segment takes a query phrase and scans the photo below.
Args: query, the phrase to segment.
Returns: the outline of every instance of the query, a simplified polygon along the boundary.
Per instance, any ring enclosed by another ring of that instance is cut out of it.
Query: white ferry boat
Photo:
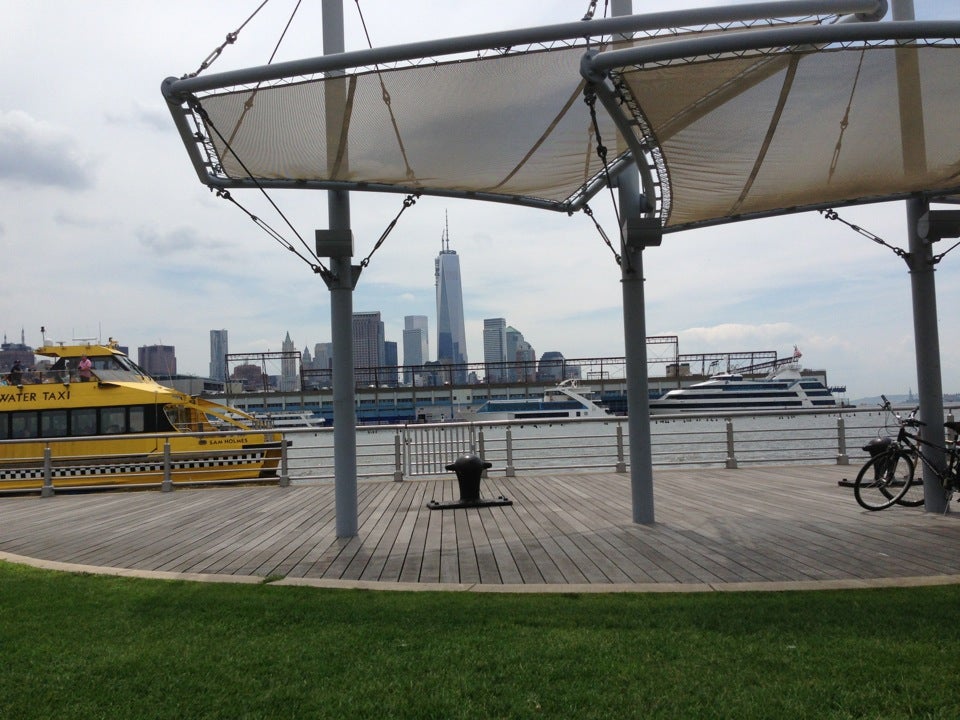
[[[326,419],[308,411],[282,411],[280,412],[255,412],[251,413],[260,427],[278,429],[312,428],[317,429],[325,426]]]
[[[468,407],[459,409],[455,419],[465,421],[485,421],[520,420],[597,417],[605,417],[611,415],[606,409],[598,404],[590,394],[581,392],[576,380],[570,379],[546,390],[542,398],[489,400],[475,409]]]
[[[793,358],[779,361],[766,377],[750,379],[739,373],[723,373],[715,375],[706,381],[669,391],[659,398],[650,400],[650,414],[679,413],[683,412],[700,413],[753,410],[792,410],[840,408],[844,405],[833,393],[834,389],[828,387],[816,377],[802,376],[799,363],[800,353],[796,349]]]

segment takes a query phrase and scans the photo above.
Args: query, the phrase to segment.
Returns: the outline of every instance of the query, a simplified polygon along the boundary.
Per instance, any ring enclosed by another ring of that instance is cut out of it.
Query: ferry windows
[[[91,436],[97,434],[97,410],[94,408],[84,408],[71,410],[71,435],[76,436]]]
[[[40,433],[42,437],[63,437],[67,435],[67,410],[48,410],[40,412]]]
[[[100,408],[100,426],[103,434],[124,434],[126,427],[125,407],[115,407],[113,408]]]
[[[145,431],[145,408],[141,406],[129,407],[129,418],[128,431],[132,433],[141,433]]]
[[[24,412],[14,412],[10,414],[10,439],[36,438],[38,435],[38,416],[36,412],[30,411]]]

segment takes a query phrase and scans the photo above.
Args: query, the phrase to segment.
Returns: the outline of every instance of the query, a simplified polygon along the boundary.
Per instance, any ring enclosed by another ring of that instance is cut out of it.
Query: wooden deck
[[[688,590],[862,586],[930,582],[960,582],[960,513],[941,516],[901,507],[873,513],[862,511],[839,479],[855,476],[856,468],[837,465],[655,471],[656,525],[646,526],[631,523],[629,476],[610,473],[490,477],[480,487],[483,497],[505,495],[513,506],[430,511],[427,501],[456,499],[459,490],[452,478],[359,483],[359,535],[352,539],[335,538],[333,485],[188,489],[22,497],[0,497],[0,558],[46,566],[164,577],[206,577],[243,582],[269,581],[390,588],[501,590]]]

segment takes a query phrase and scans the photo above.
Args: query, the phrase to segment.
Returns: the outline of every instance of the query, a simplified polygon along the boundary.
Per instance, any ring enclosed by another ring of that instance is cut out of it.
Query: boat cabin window
[[[42,437],[65,437],[68,433],[68,410],[48,410],[40,412],[40,432]]]
[[[172,428],[184,432],[201,432],[209,429],[209,423],[197,412],[192,408],[171,404],[164,406],[164,412]]]
[[[0,413],[0,440],[90,436],[101,434],[120,434],[154,432],[166,432],[172,429],[161,416],[156,418],[152,413],[153,406],[138,406],[124,407],[57,409],[38,411],[28,411]]]
[[[94,408],[80,408],[71,411],[71,435],[76,436],[89,436],[96,435],[97,431],[97,410]]]
[[[102,434],[121,434],[125,432],[126,418],[125,408],[121,407],[116,407],[112,408],[100,408],[100,425]]]
[[[31,411],[15,412],[10,414],[10,439],[36,438],[38,434],[38,413]]]
[[[91,369],[95,377],[102,381],[141,381],[144,377],[148,377],[144,371],[126,357],[122,355],[110,355],[108,356],[94,356],[90,358],[92,365]],[[79,358],[59,358],[45,376],[61,382],[76,382],[80,380],[78,370]]]

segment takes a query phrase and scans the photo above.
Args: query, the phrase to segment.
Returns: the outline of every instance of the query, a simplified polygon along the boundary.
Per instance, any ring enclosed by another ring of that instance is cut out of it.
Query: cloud
[[[21,111],[0,112],[0,180],[12,185],[28,185],[57,187],[74,190],[86,190],[94,185],[93,163],[83,156],[76,141],[64,130],[39,120]]]
[[[141,228],[136,231],[136,236],[141,246],[153,254],[160,256],[186,253],[193,250],[214,249],[224,247],[225,243],[201,238],[194,228],[182,227],[162,234],[149,228]]]
[[[155,107],[146,105],[138,101],[134,101],[126,111],[120,112],[109,112],[105,114],[106,124],[122,126],[140,126],[167,134],[171,131],[172,123],[169,112],[159,105]]]

